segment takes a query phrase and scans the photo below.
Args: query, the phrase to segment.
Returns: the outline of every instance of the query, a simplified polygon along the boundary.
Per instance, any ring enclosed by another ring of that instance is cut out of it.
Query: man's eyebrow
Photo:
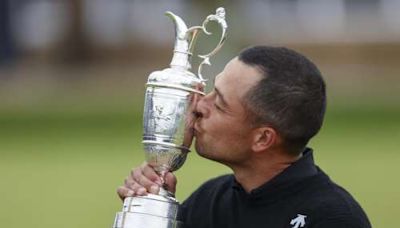
[[[225,99],[224,98],[223,94],[222,94],[218,88],[214,86],[214,89],[216,93],[220,98],[223,105],[227,107],[229,107],[229,106]]]

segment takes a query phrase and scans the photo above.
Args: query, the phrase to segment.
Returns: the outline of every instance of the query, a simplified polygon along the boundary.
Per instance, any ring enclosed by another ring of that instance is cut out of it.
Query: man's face
[[[246,64],[235,58],[227,64],[225,68],[220,74],[216,76],[214,90],[202,98],[198,103],[196,110],[200,115],[195,124],[195,136],[196,140],[195,145],[198,154],[202,156],[222,163],[228,165],[239,165],[246,161],[250,154],[252,139],[251,137],[252,127],[247,117],[249,114],[244,105],[244,97],[249,90],[260,81],[261,76],[257,69]]]

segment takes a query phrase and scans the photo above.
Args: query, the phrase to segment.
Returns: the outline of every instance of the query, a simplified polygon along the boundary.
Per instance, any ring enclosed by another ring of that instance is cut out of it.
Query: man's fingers
[[[176,177],[171,173],[170,172],[166,173],[166,174],[164,178],[165,178],[165,185],[166,185],[168,189],[167,190],[173,193],[175,193],[176,189],[177,181]]]
[[[158,189],[156,193],[156,188],[158,188],[158,183],[152,181],[145,176],[142,169],[138,170],[135,170],[133,173],[133,180],[139,185],[143,187],[145,191],[156,194],[158,193]],[[142,193],[142,190],[139,192]]]
[[[124,179],[124,186],[119,187],[117,191],[119,195],[122,199],[128,196],[137,195],[146,195],[147,193],[158,194],[160,190],[160,187],[164,184],[161,178],[154,170],[154,169],[145,162],[139,167],[131,170],[130,175]],[[175,192],[176,180],[175,176],[170,173],[166,175],[166,179],[165,183],[169,191]]]
[[[117,188],[117,192],[119,197],[120,197],[122,201],[123,200],[127,197],[130,197],[135,195],[135,192],[131,189],[128,188],[124,186],[121,186]]]
[[[153,168],[148,165],[144,165],[146,166],[142,166],[142,174],[148,179],[153,182],[159,185],[160,187],[162,184],[162,182],[160,176],[155,172]]]
[[[134,176],[130,175],[126,177],[124,181],[124,186],[129,188],[131,186],[136,183],[133,179],[133,177]]]

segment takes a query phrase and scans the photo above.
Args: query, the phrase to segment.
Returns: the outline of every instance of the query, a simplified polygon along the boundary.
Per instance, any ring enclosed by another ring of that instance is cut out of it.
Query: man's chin
[[[200,143],[198,139],[195,139],[195,149],[197,154],[202,157],[210,160],[214,160],[215,162],[215,159],[211,156],[209,155],[211,154],[207,153],[207,149],[203,147],[201,141]]]
[[[197,137],[195,137],[195,142],[194,142],[196,153],[202,157],[208,158],[204,156],[204,149],[201,143]]]

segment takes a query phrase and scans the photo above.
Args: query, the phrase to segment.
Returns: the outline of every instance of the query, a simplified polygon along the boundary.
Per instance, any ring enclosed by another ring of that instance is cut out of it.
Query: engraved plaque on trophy
[[[165,173],[174,171],[180,168],[183,164],[189,151],[193,136],[191,128],[194,120],[193,111],[195,103],[194,98],[196,94],[204,95],[203,89],[206,83],[201,74],[202,68],[204,64],[210,65],[209,58],[219,50],[225,41],[227,25],[225,19],[225,8],[218,8],[215,14],[209,15],[201,25],[188,28],[184,21],[178,16],[170,12],[165,14],[172,19],[175,25],[176,36],[174,52],[170,67],[161,71],[152,72],[148,78],[145,98],[143,124],[143,143],[146,160],[163,180]],[[122,211],[117,213],[114,223],[113,228],[165,228],[180,227],[182,223],[177,218],[179,204],[172,193],[161,187],[159,195],[150,194],[142,196],[127,197],[124,201]],[[200,63],[197,75],[190,72],[192,52],[195,40],[200,31],[210,36],[212,34],[205,28],[211,20],[216,22],[222,27],[222,34],[216,48],[208,54],[198,56],[204,60]]]

